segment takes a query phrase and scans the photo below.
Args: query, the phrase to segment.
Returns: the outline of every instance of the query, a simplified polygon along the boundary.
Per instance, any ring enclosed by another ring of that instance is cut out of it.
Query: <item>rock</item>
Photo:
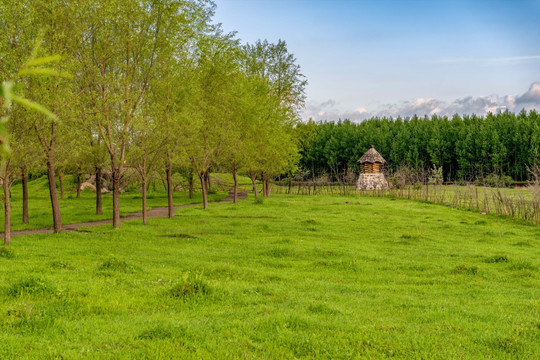
[[[96,189],[96,187],[92,184],[89,182],[84,182],[83,184],[82,182],[80,189],[83,190],[87,188],[91,188],[92,191],[95,191]]]

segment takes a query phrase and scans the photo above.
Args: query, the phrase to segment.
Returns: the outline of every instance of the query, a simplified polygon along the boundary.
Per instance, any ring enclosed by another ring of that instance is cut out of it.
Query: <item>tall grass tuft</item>
[[[115,257],[111,257],[102,263],[98,268],[99,271],[106,272],[115,272],[130,273],[134,271],[134,267],[130,265],[124,261],[116,258]]]
[[[14,253],[9,249],[5,247],[1,247],[0,250],[0,258],[5,258],[9,259],[14,258]]]
[[[48,281],[37,277],[27,277],[19,280],[12,284],[7,290],[7,295],[13,297],[20,297],[30,295],[34,295],[49,296],[55,294],[56,290],[54,286]]]
[[[211,292],[211,289],[207,282],[204,279],[202,273],[196,274],[194,275],[189,272],[185,272],[183,276],[182,280],[171,288],[168,292],[168,295],[176,299],[181,299],[179,300],[186,301],[192,298],[199,297],[207,295]]]

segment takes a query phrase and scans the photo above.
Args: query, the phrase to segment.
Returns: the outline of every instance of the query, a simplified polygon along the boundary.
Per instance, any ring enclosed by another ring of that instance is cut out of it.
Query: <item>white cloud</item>
[[[469,57],[453,58],[447,58],[437,59],[429,62],[434,63],[448,64],[459,63],[511,63],[527,61],[540,61],[540,55],[532,55],[528,56],[503,57],[481,58],[473,58]]]
[[[540,102],[540,82],[536,82],[532,83],[528,91],[522,95],[516,98],[516,103],[534,103],[539,104]]]
[[[508,110],[512,112],[518,112],[523,109],[528,110],[536,109],[540,111],[540,82],[533,82],[527,92],[519,96],[509,95],[501,96],[495,95],[475,97],[469,96],[457,99],[451,102],[444,101],[432,98],[418,98],[412,101],[407,101],[397,104],[386,104],[372,110],[361,107],[348,111],[340,111],[335,100],[330,100],[320,103],[308,103],[304,112],[304,119],[336,121],[342,119],[348,119],[352,121],[360,121],[374,117],[410,117],[416,115],[420,117],[433,115],[448,116],[469,114],[484,115],[501,111]]]

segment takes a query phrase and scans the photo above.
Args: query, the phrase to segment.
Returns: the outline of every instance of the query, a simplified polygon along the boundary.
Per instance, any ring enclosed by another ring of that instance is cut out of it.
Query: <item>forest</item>
[[[314,178],[327,175],[334,180],[342,180],[349,174],[359,172],[358,158],[373,145],[388,162],[387,171],[394,172],[403,166],[418,172],[427,173],[434,168],[441,169],[446,182],[462,181],[467,182],[481,181],[491,176],[510,177],[515,181],[525,181],[530,179],[533,167],[540,162],[540,115],[534,111],[523,111],[518,114],[510,113],[489,114],[485,116],[467,115],[462,116],[456,115],[451,118],[434,115],[429,117],[396,118],[373,118],[357,124],[348,120],[336,122],[308,122],[297,125],[301,158],[299,162],[304,178]]]
[[[303,105],[306,81],[294,56],[288,52],[285,40],[273,44],[264,39],[251,44],[242,43],[233,33],[226,33],[212,19],[216,5],[210,1],[147,0],[143,1],[79,0],[75,1],[53,0],[20,1],[11,0],[0,3],[0,28],[5,30],[0,38],[0,116],[2,120],[2,161],[0,174],[4,190],[6,239],[9,243],[10,185],[17,179],[22,179],[24,215],[28,206],[27,181],[30,174],[45,174],[48,180],[55,233],[63,230],[56,183],[63,197],[63,177],[69,173],[77,178],[77,189],[89,174],[96,181],[96,214],[102,213],[101,198],[102,180],[106,180],[113,196],[113,227],[120,226],[119,193],[124,190],[127,172],[135,174],[142,190],[143,217],[146,224],[146,192],[149,183],[158,172],[166,177],[170,213],[172,217],[173,173],[182,173],[191,185],[198,178],[203,196],[204,208],[208,207],[207,194],[210,168],[219,166],[236,176],[239,172],[263,183],[266,196],[270,178],[291,170],[298,156],[293,126],[299,121],[298,109]]]

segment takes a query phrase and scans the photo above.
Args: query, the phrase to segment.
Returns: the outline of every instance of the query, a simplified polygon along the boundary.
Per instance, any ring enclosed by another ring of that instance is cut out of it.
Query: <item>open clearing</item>
[[[13,358],[205,358],[385,358],[539,358],[540,352],[540,228],[517,221],[414,201],[346,196],[302,196],[275,195],[258,205],[251,197],[238,203],[211,204],[209,209],[179,208],[174,219],[151,219],[147,227],[139,220],[125,223],[116,232],[108,226],[86,228],[87,232],[15,237],[12,245],[0,253],[0,345],[0,359]]]

